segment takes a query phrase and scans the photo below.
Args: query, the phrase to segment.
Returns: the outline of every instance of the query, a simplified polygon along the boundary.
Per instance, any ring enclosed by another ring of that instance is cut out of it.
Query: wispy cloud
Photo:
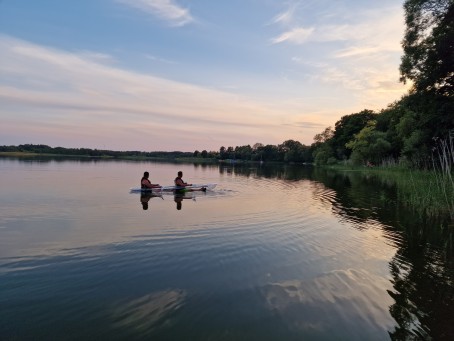
[[[191,14],[189,10],[180,6],[172,0],[115,0],[118,2],[140,10],[150,14],[168,22],[172,25],[179,26],[185,25],[194,21],[194,19]]]
[[[287,9],[283,12],[278,14],[277,16],[273,18],[272,23],[276,24],[280,24],[289,25],[293,22],[295,13],[298,6],[297,4],[291,4],[288,9]]]
[[[172,60],[170,60],[163,58],[158,57],[153,55],[147,54],[145,56],[146,59],[151,60],[157,62],[168,64],[177,64],[177,62]]]
[[[355,13],[355,16],[347,15],[343,12],[327,14],[322,15],[316,11],[322,11],[319,9],[312,9],[313,13],[312,17],[317,18],[311,20],[311,24],[307,26],[308,17],[295,13],[296,5],[291,5],[289,10],[277,16],[273,22],[280,25],[284,31],[276,37],[270,39],[273,44],[288,42],[292,44],[299,45],[315,42],[345,42],[349,45],[367,44],[383,48],[395,50],[400,48],[400,42],[403,31],[403,19],[402,10],[399,5],[392,7],[370,10],[365,10],[359,13]]]
[[[153,141],[155,148],[163,150],[178,148],[185,150],[182,146],[206,149],[207,145],[194,146],[194,135],[204,134],[203,141],[217,147],[226,143],[224,139],[239,141],[237,145],[252,143],[251,136],[265,136],[274,143],[280,143],[284,137],[291,137],[291,131],[277,131],[275,127],[283,116],[280,111],[242,96],[115,68],[109,63],[102,63],[103,58],[95,61],[90,57],[97,54],[84,52],[76,54],[40,46],[0,34],[0,80],[0,96],[3,107],[0,111],[1,129],[14,126],[24,136],[33,136],[33,127],[50,130],[41,125],[50,121],[55,128],[51,135],[65,141],[75,135],[79,136],[91,134],[93,138],[111,140],[113,136],[123,136],[121,140],[115,138],[116,148],[123,149],[130,145],[141,146],[145,149]]]
[[[351,92],[359,102],[374,108],[384,104],[388,98],[397,97],[407,91],[408,87],[399,82],[398,62],[402,52],[400,41],[404,31],[404,27],[402,9],[397,6],[371,10],[363,10],[354,17],[341,11],[337,13],[326,11],[324,16],[316,17],[310,28],[284,26],[284,32],[276,38],[271,39],[274,44],[285,43],[295,45],[294,51],[301,51],[300,55],[295,54],[292,58],[293,62],[301,67],[306,77],[310,78],[314,82],[329,85]],[[320,55],[310,54],[315,43],[325,43],[332,42],[336,44],[324,44],[324,53]],[[297,15],[295,13],[292,25],[298,25]]]
[[[272,43],[274,44],[286,42],[290,42],[296,44],[302,44],[309,40],[314,31],[314,28],[304,28],[298,27],[283,33],[279,36],[272,39]]]

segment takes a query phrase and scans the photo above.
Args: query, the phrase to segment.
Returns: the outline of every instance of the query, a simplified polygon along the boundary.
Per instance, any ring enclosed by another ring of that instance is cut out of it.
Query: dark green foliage
[[[402,81],[411,80],[414,84],[414,91],[419,92],[434,92],[440,95],[452,96],[454,88],[454,1],[450,0],[408,0],[404,3],[406,27],[406,31],[403,43],[404,54],[402,58],[400,69]]]
[[[339,160],[346,159],[350,156],[351,150],[346,147],[346,144],[353,139],[355,134],[358,134],[366,125],[368,121],[376,119],[376,114],[370,110],[363,110],[361,112],[349,115],[344,116],[335,124],[335,128],[333,136],[329,143],[330,143],[333,149],[334,154]]]

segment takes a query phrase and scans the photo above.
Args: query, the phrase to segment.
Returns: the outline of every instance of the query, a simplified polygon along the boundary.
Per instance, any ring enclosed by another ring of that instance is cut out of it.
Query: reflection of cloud
[[[362,326],[357,330],[368,330],[371,335],[375,333],[386,336],[387,332],[393,325],[393,320],[388,310],[393,301],[386,291],[392,289],[391,283],[384,278],[369,273],[365,270],[351,270],[340,270],[328,273],[309,281],[292,280],[266,285],[262,290],[268,308],[278,312],[289,328],[307,331],[326,331],[342,324],[351,325],[352,320]]]
[[[171,313],[181,307],[186,296],[184,292],[180,290],[170,290],[168,291],[158,292],[141,297],[124,304],[119,305],[113,308],[113,317],[116,322],[116,327],[123,329],[124,328],[128,328],[145,333],[156,327],[156,323],[166,318]]]
[[[191,22],[194,20],[190,14],[189,10],[183,8],[178,5],[172,0],[117,0],[117,2],[122,3],[158,17],[176,26],[181,26]]]

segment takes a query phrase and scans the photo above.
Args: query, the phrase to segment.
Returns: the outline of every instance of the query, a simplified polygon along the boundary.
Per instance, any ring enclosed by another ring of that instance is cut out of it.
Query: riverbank
[[[451,220],[451,227],[454,222],[454,184],[451,176],[440,171],[430,170],[413,170],[396,167],[392,168],[380,167],[353,167],[335,165],[326,167],[340,172],[359,172],[365,177],[374,177],[380,180],[384,185],[396,185],[398,201],[407,207],[412,209],[415,213],[422,217],[444,217],[449,216]]]

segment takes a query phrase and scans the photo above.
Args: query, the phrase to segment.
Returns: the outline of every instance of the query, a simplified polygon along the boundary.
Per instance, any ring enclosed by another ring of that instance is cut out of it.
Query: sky
[[[402,53],[401,43],[404,33],[403,0],[234,0],[224,1],[202,0],[83,0],[73,1],[51,0],[0,0],[0,145],[39,144],[63,147],[150,151],[217,151],[222,147],[250,145],[257,143],[277,145],[291,138],[309,146],[315,135],[345,116],[367,109],[379,112],[408,92],[408,86],[399,82],[399,66]]]

